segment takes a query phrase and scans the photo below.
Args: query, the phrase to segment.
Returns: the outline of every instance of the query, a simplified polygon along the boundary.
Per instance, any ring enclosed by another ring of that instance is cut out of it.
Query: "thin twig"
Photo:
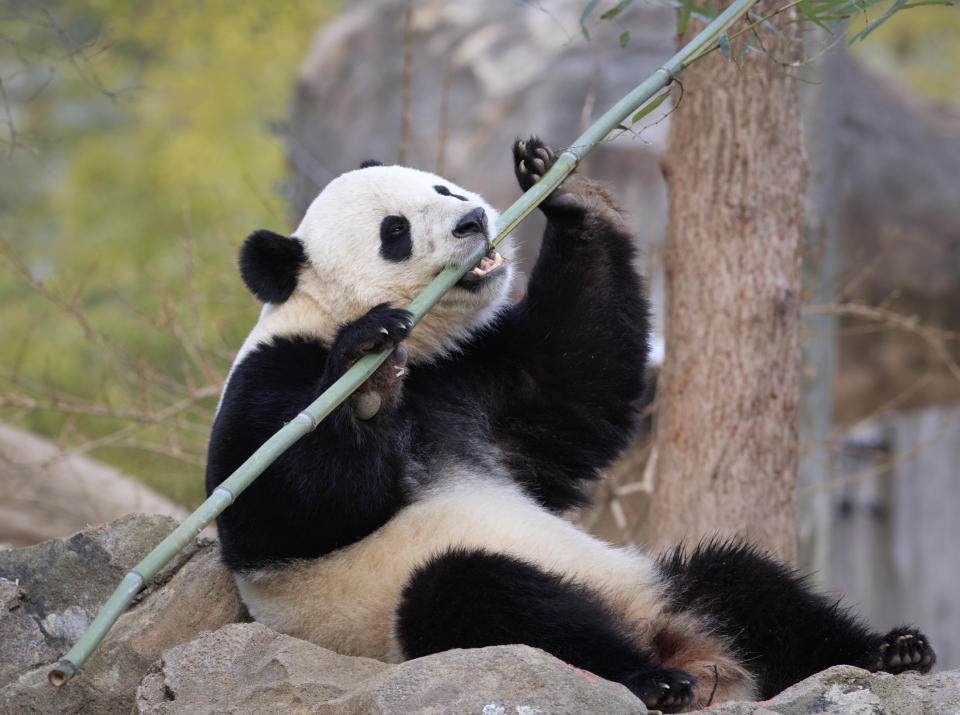
[[[942,360],[952,375],[960,382],[960,367],[945,346],[945,341],[957,339],[960,334],[921,324],[916,314],[908,316],[895,312],[860,303],[835,303],[822,306],[806,306],[803,312],[807,315],[830,314],[859,318],[889,325],[912,333],[922,338]]]
[[[404,45],[402,77],[402,114],[401,135],[398,161],[399,165],[406,165],[412,120],[411,115],[411,92],[413,77],[413,26],[414,0],[407,0],[405,12],[404,27]]]

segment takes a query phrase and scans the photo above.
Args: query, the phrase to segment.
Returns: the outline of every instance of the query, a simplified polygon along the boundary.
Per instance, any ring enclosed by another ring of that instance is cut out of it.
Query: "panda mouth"
[[[458,284],[468,286],[472,284],[474,285],[486,279],[501,269],[504,263],[504,259],[499,252],[494,251],[492,256],[486,255],[480,260],[478,264],[465,274]]]

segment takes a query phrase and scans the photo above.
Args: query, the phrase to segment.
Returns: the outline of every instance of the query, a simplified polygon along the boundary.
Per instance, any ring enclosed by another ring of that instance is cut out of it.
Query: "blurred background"
[[[134,510],[183,515],[201,501],[206,442],[223,378],[260,308],[239,282],[235,260],[241,240],[255,228],[289,232],[312,197],[329,179],[371,157],[437,171],[505,208],[518,196],[508,152],[513,138],[535,132],[556,146],[571,139],[673,53],[677,14],[668,3],[634,3],[614,19],[579,22],[587,0],[469,2],[465,0],[338,2],[107,1],[7,2],[0,11],[0,543],[23,546]],[[935,637],[942,667],[960,667],[960,562],[955,553],[960,536],[960,217],[960,12],[954,7],[918,7],[897,15],[859,43],[813,30],[804,44],[809,61],[791,72],[803,86],[814,201],[808,201],[808,221],[822,227],[805,254],[806,309],[799,515],[801,564],[881,626],[909,617]],[[584,169],[612,186],[637,234],[661,334],[662,248],[667,197],[658,164],[670,122],[666,103],[641,130],[610,140],[589,156]],[[578,517],[606,539],[641,544],[653,476],[643,435],[597,490],[596,506]],[[520,228],[525,266],[534,253],[541,224],[536,216]],[[843,28],[851,36],[885,11],[881,5]]]

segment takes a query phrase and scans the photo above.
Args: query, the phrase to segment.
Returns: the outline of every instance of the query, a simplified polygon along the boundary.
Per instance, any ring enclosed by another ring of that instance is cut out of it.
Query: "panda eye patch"
[[[443,196],[450,196],[459,200],[464,201],[468,201],[467,197],[457,194],[451,193],[449,189],[445,186],[441,185],[436,185],[432,188],[439,194]]]
[[[388,215],[381,221],[380,230],[380,253],[386,260],[397,262],[409,259],[412,255],[412,240],[410,230],[410,224],[407,218],[401,215]]]

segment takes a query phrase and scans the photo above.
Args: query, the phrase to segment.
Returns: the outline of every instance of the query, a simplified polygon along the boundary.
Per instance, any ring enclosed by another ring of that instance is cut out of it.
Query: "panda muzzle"
[[[478,207],[465,214],[458,222],[452,232],[455,237],[466,237],[479,234],[487,237],[488,221],[486,213],[482,207]]]

